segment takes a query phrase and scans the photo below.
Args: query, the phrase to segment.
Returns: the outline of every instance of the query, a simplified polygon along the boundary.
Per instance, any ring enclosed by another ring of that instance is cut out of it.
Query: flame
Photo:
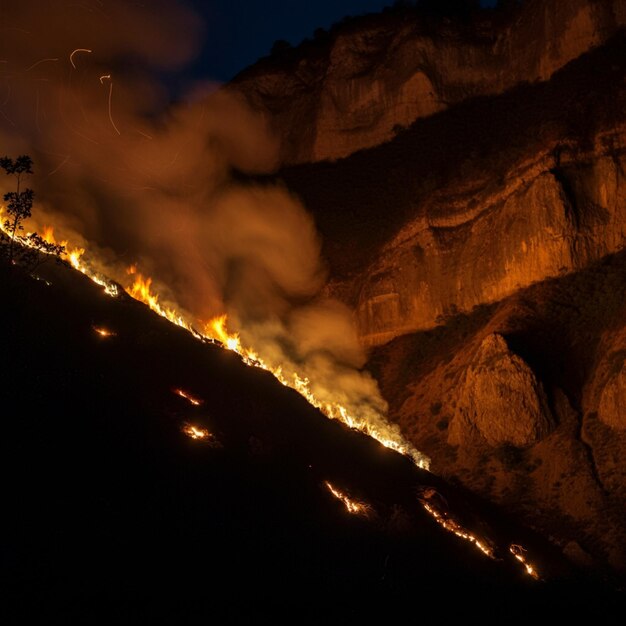
[[[189,401],[192,405],[196,406],[200,406],[203,402],[202,400],[179,388],[177,388],[172,390],[172,392]]]
[[[211,433],[207,430],[203,428],[198,427],[191,424],[184,424],[182,431],[184,433],[191,438],[195,440],[203,440],[207,441],[212,437]]]
[[[92,327],[95,332],[102,337],[106,338],[114,336],[116,336],[116,333],[107,329],[103,327],[100,327],[94,326]]]
[[[455,535],[472,543],[478,548],[487,556],[494,559],[494,555],[492,549],[479,539],[470,533],[454,520],[445,517],[428,504],[423,502],[422,504],[427,512],[428,511],[440,525],[450,532],[454,533]]]
[[[130,265],[127,270],[127,274],[134,277],[134,283],[126,288],[126,292],[135,299],[147,305],[150,309],[174,324],[193,332],[191,326],[172,308],[162,306],[159,302],[159,298],[158,294],[153,293],[151,288],[152,284],[152,278],[143,276],[137,269],[136,265]]]
[[[111,280],[92,269],[82,258],[85,253],[85,249],[80,247],[74,247],[70,246],[67,240],[57,241],[55,237],[53,227],[49,226],[44,226],[41,235],[42,239],[49,243],[64,246],[65,250],[60,256],[63,260],[67,262],[75,269],[85,275],[98,285],[102,286],[106,294],[112,297],[117,297],[119,294],[118,286]],[[35,248],[27,238],[33,232],[29,232],[24,236],[16,234],[15,240],[25,247]],[[0,207],[0,231],[9,236],[9,231],[5,228],[4,221],[2,218],[4,207]],[[44,251],[41,251],[42,254],[48,254]]]
[[[329,482],[325,481],[325,485],[332,494],[334,496],[344,504],[348,512],[352,514],[369,515],[371,509],[370,505],[352,499],[335,487]]]
[[[527,551],[524,547],[519,544],[511,544],[509,548],[510,551],[517,560],[522,563],[528,575],[532,576],[535,580],[539,580],[539,576],[536,570],[527,560],[525,555]]]
[[[487,556],[491,558],[495,558],[492,548],[483,541],[471,533],[455,520],[443,513],[420,497],[420,502],[424,508],[443,528],[461,538],[468,541],[474,545]]]
[[[127,270],[127,274],[134,277],[134,283],[125,290],[131,297],[147,305],[150,309],[171,322],[186,329],[199,339],[216,343],[238,354],[244,363],[271,372],[280,383],[297,391],[329,418],[338,419],[350,427],[365,433],[387,447],[410,457],[418,467],[428,470],[430,461],[406,442],[389,438],[368,422],[350,414],[346,408],[339,404],[319,401],[311,390],[309,380],[294,373],[292,379],[287,378],[280,367],[270,368],[253,349],[243,347],[239,335],[228,331],[226,314],[204,323],[202,333],[197,332],[176,310],[160,305],[158,295],[152,292],[152,277],[144,278],[133,264]],[[74,268],[102,287],[107,295],[116,297],[120,294],[117,284],[94,270],[83,260],[84,248],[70,246],[67,241],[57,242],[52,226],[45,226],[40,236],[49,243],[62,245],[65,249],[61,256]],[[439,511],[423,499],[419,499],[424,508],[442,527],[474,545],[488,557],[495,558],[492,548],[444,513]],[[325,480],[326,486],[333,496],[340,500],[351,514],[368,515],[371,510],[370,505],[352,499]],[[525,558],[526,549],[518,544],[510,544],[509,551],[524,567],[527,573],[535,579],[540,579],[537,571]],[[185,422],[181,431],[194,440],[210,441],[215,443],[213,436],[208,430]],[[186,399],[196,407],[203,402],[182,389],[173,389],[174,393]],[[117,334],[105,328],[93,326],[93,330],[102,337],[111,337]],[[29,242],[27,232],[26,236],[15,235],[15,240],[27,247],[34,247]],[[3,218],[4,206],[0,206],[0,231],[8,235]],[[111,77],[103,76],[101,80]]]
[[[261,359],[259,355],[253,350],[242,346],[239,334],[231,333],[227,330],[227,315],[222,315],[203,324],[203,332],[206,337],[217,341],[230,350],[240,355],[244,363],[270,372],[284,385],[297,391],[311,404],[329,418],[340,420],[349,427],[362,432],[375,439],[384,446],[410,457],[417,466],[427,470],[429,466],[429,459],[420,453],[400,438],[392,439],[375,425],[370,423],[365,419],[352,415],[342,404],[319,401],[311,389],[309,379],[295,373],[290,377],[285,376],[281,367],[271,367]]]
[[[272,373],[280,383],[297,391],[311,404],[329,418],[340,420],[350,428],[357,430],[375,439],[384,446],[411,458],[416,466],[425,470],[429,469],[429,459],[414,448],[399,435],[394,438],[364,418],[353,415],[342,404],[320,401],[312,391],[309,379],[294,373],[289,377],[284,374],[281,367],[271,367],[252,349],[242,345],[239,335],[228,331],[226,315],[219,316],[203,324],[203,332],[199,333],[179,312],[160,303],[158,294],[152,291],[152,278],[143,276],[138,270],[136,265],[132,265],[127,268],[127,274],[135,279],[132,284],[124,290],[133,298],[147,305],[150,309],[174,324],[187,330],[200,340],[216,343],[238,354],[246,365],[257,367]],[[118,296],[119,292],[117,284],[91,269],[83,259],[85,248],[69,247],[67,240],[60,243],[66,247],[63,257],[76,269],[104,288],[105,292],[112,297]],[[50,243],[56,243],[53,228],[45,227],[42,237]],[[28,246],[27,240],[20,236],[19,241]]]

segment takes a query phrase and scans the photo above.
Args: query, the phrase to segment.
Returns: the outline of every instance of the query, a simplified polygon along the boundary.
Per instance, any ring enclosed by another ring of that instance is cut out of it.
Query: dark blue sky
[[[283,39],[295,44],[312,35],[314,30],[319,27],[327,28],[345,16],[376,12],[385,7],[393,4],[393,0],[188,0],[204,18],[206,23],[205,47],[194,74],[200,74],[209,79],[225,81],[269,52],[274,40]],[[497,0],[480,0],[484,6],[493,6]]]

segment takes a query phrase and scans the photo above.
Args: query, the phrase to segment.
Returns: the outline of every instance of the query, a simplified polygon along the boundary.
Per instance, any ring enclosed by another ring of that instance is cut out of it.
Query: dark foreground
[[[566,564],[555,549],[488,507],[462,494],[369,439],[323,417],[296,394],[279,385],[269,374],[243,366],[237,356],[200,342],[125,296],[113,300],[85,278],[62,267],[47,267],[50,287],[15,270],[0,272],[2,387],[3,532],[0,540],[3,596],[0,617],[4,623],[123,624],[186,623],[352,623],[360,618],[418,621],[435,615],[438,622],[479,617],[484,623],[543,618],[546,610],[561,617],[593,615],[597,623],[617,623],[625,598],[607,581],[585,579]],[[426,484],[437,488],[460,521],[495,545],[498,560],[488,559],[473,546],[441,529],[419,504],[417,491]],[[323,484],[326,480],[372,506],[369,516],[351,515]],[[505,548],[512,542],[522,543],[545,580],[532,581]],[[216,435],[211,444],[190,439],[181,430],[185,422],[203,426]],[[198,408],[171,392],[179,386],[205,400]],[[114,331],[116,335],[104,339],[93,330],[94,324]]]

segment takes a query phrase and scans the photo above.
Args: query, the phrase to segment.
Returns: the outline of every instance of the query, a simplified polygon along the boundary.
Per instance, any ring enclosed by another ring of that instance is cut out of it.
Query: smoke
[[[162,79],[188,62],[197,50],[203,27],[197,17],[180,3],[153,1],[145,5],[123,0],[68,2],[29,0],[3,7],[0,37],[0,152],[14,155],[28,153],[34,158],[37,176],[33,182],[38,202],[34,211],[40,225],[53,224],[58,235],[84,242],[119,283],[128,284],[125,268],[136,261],[143,273],[159,278],[159,291],[194,318],[203,320],[227,312],[230,326],[271,365],[309,379],[312,391],[323,401],[340,402],[356,415],[363,415],[392,431],[383,418],[386,407],[372,378],[359,370],[364,361],[348,308],[319,296],[327,276],[320,254],[320,241],[312,219],[297,199],[279,185],[261,186],[234,181],[232,169],[247,173],[270,172],[277,167],[277,146],[262,117],[254,113],[233,93],[207,83],[196,86],[183,103],[170,107]]]

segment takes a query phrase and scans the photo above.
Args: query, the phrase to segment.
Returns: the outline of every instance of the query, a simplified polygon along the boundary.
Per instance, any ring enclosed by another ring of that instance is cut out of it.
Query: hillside
[[[443,588],[457,599],[490,594],[490,611],[507,611],[521,600],[532,611],[552,602],[568,611],[589,604],[611,608],[619,599],[607,581],[582,579],[548,543],[499,514],[495,509],[412,465],[407,459],[324,417],[266,373],[244,366],[235,355],[199,341],[126,296],[110,299],[100,288],[72,270],[48,264],[41,271],[45,280],[34,280],[16,268],[2,270],[2,343],[5,360],[3,461],[5,468],[5,504],[2,575],[8,600],[2,608],[7,623],[28,620],[71,623],[172,621],[192,624],[205,617],[256,623],[298,615],[301,623],[376,615],[402,615],[415,608],[415,600]],[[439,527],[417,502],[418,489],[427,485],[437,488],[454,509],[454,515],[499,546],[514,540],[525,545],[542,572],[543,583],[532,580],[505,550],[496,561]],[[325,488],[327,480],[370,506],[368,516],[352,516]],[[191,439],[181,430],[188,423],[213,433],[207,441]],[[180,387],[204,402],[196,407],[171,391]],[[93,326],[114,333],[103,337]]]

